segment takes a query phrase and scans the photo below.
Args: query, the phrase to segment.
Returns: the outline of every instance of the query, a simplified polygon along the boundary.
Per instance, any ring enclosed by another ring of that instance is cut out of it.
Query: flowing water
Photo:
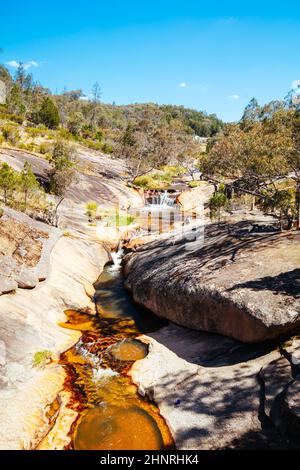
[[[155,405],[139,395],[135,386],[127,374],[134,362],[145,357],[147,353],[147,345],[135,339],[141,333],[148,333],[157,329],[166,324],[149,312],[136,306],[124,288],[120,265],[122,253],[113,254],[115,263],[105,268],[97,283],[95,299],[97,310],[97,316],[84,312],[66,310],[67,322],[62,327],[82,331],[82,337],[76,345],[61,355],[60,363],[65,366],[67,373],[65,385],[72,395],[71,407],[80,413],[71,431],[71,449],[115,450],[151,450],[171,448],[173,443],[169,430]]]

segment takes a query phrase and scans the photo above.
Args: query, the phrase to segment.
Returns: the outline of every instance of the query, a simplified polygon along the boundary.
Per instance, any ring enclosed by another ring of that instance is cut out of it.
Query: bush
[[[195,188],[200,186],[204,184],[202,181],[190,181],[188,184],[189,187],[191,188]]]
[[[112,154],[114,149],[113,149],[112,145],[108,144],[109,143],[104,143],[102,146],[101,150],[106,154]]]
[[[49,97],[45,97],[43,100],[41,107],[37,115],[38,122],[43,124],[49,128],[51,129],[55,129],[58,127],[60,120],[58,109],[55,104]]]
[[[171,177],[177,177],[183,175],[185,172],[186,174],[186,169],[182,166],[172,166],[166,165],[160,168],[166,175],[167,175]]]
[[[138,177],[134,180],[134,184],[135,184],[140,187],[146,189],[163,189],[170,184],[171,184],[172,180],[169,176],[163,174],[155,173],[156,174],[143,175]]]
[[[24,143],[21,142],[18,146],[18,148],[29,151],[29,152],[33,152],[37,149],[35,144],[34,142]]]
[[[46,155],[44,154],[48,154],[50,153],[52,148],[51,144],[46,142],[42,142],[42,144],[41,142],[38,148],[38,152],[41,154]]]
[[[74,140],[74,136],[71,134],[69,130],[63,127],[60,127],[58,131],[58,137],[59,137],[66,140]]]
[[[86,205],[86,214],[89,219],[90,220],[95,219],[98,208],[98,204],[94,201],[89,201]]]
[[[14,145],[17,143],[20,138],[20,135],[18,130],[15,126],[11,125],[6,125],[8,126],[3,126],[1,130],[2,130],[2,134],[5,140]]]
[[[229,210],[230,206],[230,202],[225,192],[225,190],[224,185],[220,185],[219,190],[214,193],[210,199],[209,203],[210,213],[212,219],[217,218],[219,223],[220,223],[221,219],[221,215],[222,209],[225,210]]]
[[[102,144],[100,142],[96,142],[90,139],[85,139],[84,141],[83,139],[83,144],[90,148],[94,150],[98,150],[98,151],[102,150]]]
[[[37,127],[26,127],[26,131],[29,136],[32,137],[44,136],[46,131]]]
[[[42,350],[44,351],[39,351],[35,353],[33,358],[32,365],[34,367],[40,368],[44,368],[51,358],[53,353],[51,351],[47,350]]]
[[[0,119],[9,120],[21,125],[22,124],[24,120],[23,117],[12,113],[0,113]]]

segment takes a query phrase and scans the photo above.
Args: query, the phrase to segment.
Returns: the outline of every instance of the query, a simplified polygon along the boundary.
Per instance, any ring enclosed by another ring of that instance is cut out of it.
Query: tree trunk
[[[55,218],[54,223],[55,227],[58,227],[58,209],[60,205],[64,199],[64,197],[62,197],[59,201],[55,208]]]
[[[300,183],[298,183],[296,191],[296,226],[297,230],[300,230]]]

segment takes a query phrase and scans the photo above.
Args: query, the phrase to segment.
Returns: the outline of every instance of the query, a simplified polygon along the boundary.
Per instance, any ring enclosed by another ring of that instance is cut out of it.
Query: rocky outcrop
[[[149,352],[146,358],[136,362],[131,371],[131,377],[138,387],[141,394],[147,396],[157,404],[171,431],[178,449],[187,450],[191,449],[262,448],[289,448],[289,436],[284,434],[269,418],[269,404],[278,397],[290,381],[291,367],[289,363],[280,353],[275,344],[247,345],[228,338],[208,333],[194,331],[171,324],[157,332],[139,339],[149,344]],[[264,369],[265,385],[261,380],[260,371]],[[279,370],[275,370],[278,363]]]
[[[53,360],[77,341],[80,336],[79,332],[61,328],[58,323],[65,321],[64,309],[93,308],[93,303],[87,295],[86,290],[91,294],[91,284],[96,281],[104,265],[108,260],[108,256],[103,247],[99,244],[67,237],[62,237],[55,246],[51,254],[50,263],[50,273],[46,281],[31,290],[17,289],[15,294],[1,295],[0,301],[0,449],[15,449],[35,447],[48,431],[51,426],[47,410],[56,399],[63,387],[64,375],[63,369],[55,363],[44,370],[32,367],[34,353],[47,350],[52,352]]]
[[[272,232],[251,231],[247,222],[221,226],[213,225],[202,227],[188,233],[180,234],[145,245],[125,257],[124,268],[127,288],[132,291],[135,301],[145,306],[158,315],[186,327],[222,334],[244,342],[257,342],[298,331],[300,327],[300,233],[281,234]]]
[[[0,295],[13,291],[18,287],[28,289],[32,289],[41,281],[45,280],[49,274],[50,256],[52,250],[55,244],[62,234],[60,230],[36,221],[24,214],[5,207],[4,213],[0,221]]]

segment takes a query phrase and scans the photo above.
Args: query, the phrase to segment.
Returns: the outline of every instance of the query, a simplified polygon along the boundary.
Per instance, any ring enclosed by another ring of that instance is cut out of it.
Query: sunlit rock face
[[[300,325],[300,235],[296,233],[287,235],[273,232],[250,231],[251,225],[245,221],[241,223],[205,226],[204,241],[196,232],[193,238],[178,236],[153,242],[138,248],[136,252],[126,256],[124,262],[124,271],[126,278],[126,287],[132,291],[135,300],[148,308],[158,315],[186,327],[222,334],[244,342],[259,342],[287,333],[298,332]]]
[[[192,330],[172,324],[139,339],[149,342],[149,351],[147,357],[135,363],[131,371],[131,376],[142,394],[148,396],[159,406],[160,412],[167,422],[174,438],[177,449],[278,449],[299,448],[299,404],[300,398],[299,375],[299,366],[295,358],[299,357],[299,339],[294,338],[289,341],[290,347],[282,343],[278,349],[278,340],[257,344],[244,344],[224,336]]]
[[[4,82],[0,80],[0,104],[5,104],[6,102],[6,86]]]

